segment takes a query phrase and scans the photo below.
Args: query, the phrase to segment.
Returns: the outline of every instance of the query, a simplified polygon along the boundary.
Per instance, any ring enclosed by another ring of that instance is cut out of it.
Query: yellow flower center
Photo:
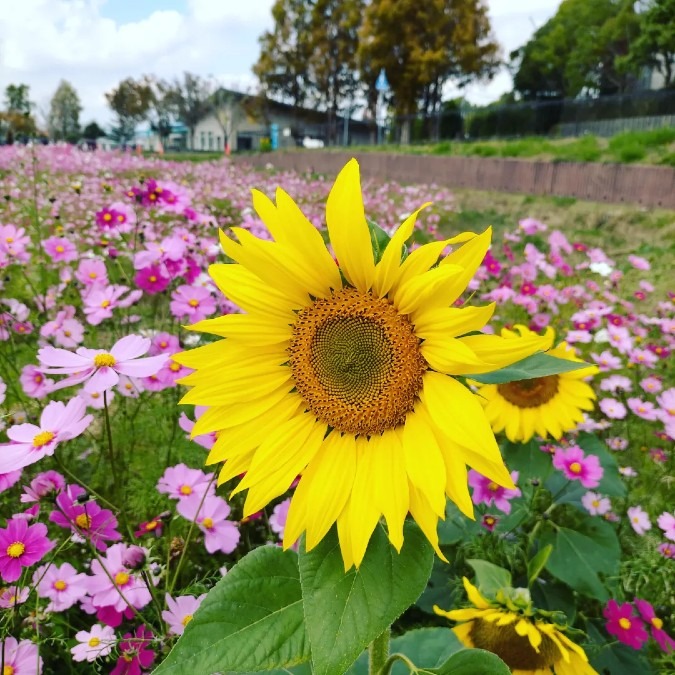
[[[663,626],[663,622],[660,618],[656,617],[651,618],[651,623],[656,629],[661,630]]]
[[[298,313],[289,346],[289,362],[296,387],[309,409],[321,420],[341,433],[378,434],[403,423],[407,413],[413,410],[427,365],[420,351],[420,342],[406,316],[400,315],[387,300],[346,287],[326,299],[319,299]]]
[[[169,369],[174,372],[178,372],[181,368],[180,364],[179,364],[176,362],[171,362],[170,366],[169,364]]]
[[[10,244],[13,243],[14,239],[13,237],[6,237],[6,243]]]
[[[129,582],[130,578],[129,574],[125,572],[118,572],[114,578],[115,583],[119,586],[124,586]]]
[[[96,279],[98,275],[94,272],[90,272],[89,274],[89,278],[94,279]]]
[[[543,377],[506,383],[497,385],[497,389],[500,395],[510,403],[519,408],[533,408],[541,406],[548,402],[557,394],[559,386],[559,375],[551,375]]]
[[[151,283],[155,283],[157,281],[157,277],[154,275],[152,275],[148,278]]]
[[[100,638],[96,637],[91,637],[88,642],[88,646],[92,647],[96,647],[101,643]]]
[[[500,486],[494,482],[492,480],[488,485],[488,490],[492,492],[495,492],[499,490]]]
[[[24,543],[16,541],[9,545],[6,550],[7,555],[11,558],[18,558],[23,555],[25,551],[25,547]]]
[[[528,637],[519,635],[515,628],[516,622],[503,626],[497,626],[495,622],[486,621],[479,618],[473,621],[469,635],[473,647],[490,651],[496,654],[514,671],[535,672],[539,670],[544,671],[563,659],[561,652],[552,639],[540,631],[541,641],[538,651],[533,648]]]
[[[569,469],[572,473],[576,474],[580,474],[582,470],[582,465],[578,462],[573,462],[569,465]]]
[[[594,508],[598,508],[600,505],[600,504],[599,500],[596,499],[592,501],[592,505]]]
[[[628,619],[623,617],[619,620],[619,624],[621,628],[625,630],[629,630],[631,627],[631,621]]]
[[[104,213],[103,220],[107,222],[108,222],[112,220],[112,217],[110,213],[106,213],[105,215]]]
[[[183,485],[179,488],[179,492],[183,495],[189,495],[193,492],[191,486],[187,485]]]
[[[157,528],[158,524],[158,522],[153,520],[148,522],[145,527],[146,531],[152,531]]]
[[[116,359],[112,354],[108,353],[97,354],[94,358],[94,365],[97,367],[113,367],[116,363]]]
[[[60,253],[64,252],[64,247],[61,245],[57,245],[56,247],[56,251]]]
[[[42,431],[33,438],[33,448],[39,448],[44,446],[51,442],[55,437],[54,433],[50,431]]]
[[[112,303],[108,300],[105,300],[100,304],[101,308],[107,308]]]
[[[181,622],[183,626],[185,626],[192,620],[193,616],[192,614],[188,614],[184,616]]]
[[[62,580],[58,580],[53,583],[53,588],[58,591],[61,591],[66,590],[67,586],[66,582]]]
[[[118,214],[117,218],[118,222],[123,223],[125,220],[125,216],[121,214]]]
[[[192,307],[198,307],[199,305],[199,301],[195,299],[191,299],[188,301],[188,305]]]
[[[84,530],[88,530],[91,525],[91,519],[88,515],[83,513],[75,517],[75,523],[80,529]]]
[[[3,668],[3,675],[14,675],[15,671],[14,667],[10,665],[4,665]]]
[[[214,528],[213,527],[213,520],[209,517],[207,517],[202,520],[202,524],[205,528],[210,529]]]

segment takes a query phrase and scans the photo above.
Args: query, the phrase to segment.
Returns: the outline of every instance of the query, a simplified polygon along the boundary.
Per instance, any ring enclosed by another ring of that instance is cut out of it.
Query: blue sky
[[[125,78],[151,74],[170,79],[188,71],[207,77],[216,83],[244,91],[255,91],[257,84],[250,70],[259,55],[258,37],[272,25],[271,9],[274,0],[10,0],[13,11],[4,13],[0,22],[0,92],[10,83],[29,84],[39,123],[43,124],[50,100],[61,78],[66,79],[78,90],[84,109],[80,119],[85,124],[94,118],[104,126],[113,119],[104,95]],[[506,54],[527,40],[535,29],[555,13],[560,0],[487,0],[494,31]],[[504,70],[492,82],[472,85],[463,92],[473,103],[489,103],[511,88],[511,77]],[[448,96],[458,94],[448,86]]]

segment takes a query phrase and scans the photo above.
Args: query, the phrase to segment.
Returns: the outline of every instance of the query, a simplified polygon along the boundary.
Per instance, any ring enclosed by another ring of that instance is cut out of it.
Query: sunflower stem
[[[369,675],[380,675],[383,671],[389,655],[390,635],[391,631],[389,626],[386,630],[371,643],[368,648],[369,662]]]

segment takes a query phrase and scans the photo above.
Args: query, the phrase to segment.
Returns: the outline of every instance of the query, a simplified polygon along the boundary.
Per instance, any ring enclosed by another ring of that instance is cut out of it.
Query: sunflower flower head
[[[600,371],[595,365],[552,375],[500,384],[480,385],[479,390],[487,417],[495,433],[503,431],[511,442],[528,442],[536,433],[543,438],[550,437],[560,439],[563,434],[574,429],[584,419],[584,411],[592,411],[596,396],[589,384],[582,380]],[[545,353],[560,359],[581,363],[573,348],[562,342],[553,348],[555,332],[549,327],[543,337],[549,342]],[[537,335],[524,326],[518,324],[513,330],[503,328],[500,335],[507,339],[520,339]]]
[[[478,648],[493,652],[503,660],[515,675],[599,675],[588,663],[588,659],[583,649],[567,636],[579,632],[567,626],[564,613],[539,610],[533,606],[528,588],[501,588],[491,597],[487,597],[467,579],[463,578],[464,587],[472,607],[447,611],[434,606],[435,613],[458,623],[453,630],[460,642],[470,648]]]
[[[454,307],[484,258],[490,244],[491,230],[478,235],[467,232],[446,240],[426,244],[405,255],[405,243],[412,234],[420,208],[402,224],[376,258],[365,216],[357,161],[351,160],[339,174],[327,200],[326,219],[332,252],[289,195],[278,188],[275,202],[253,190],[253,206],[271,234],[265,241],[240,228],[221,234],[221,246],[232,263],[211,265],[209,272],[219,289],[244,312],[201,321],[190,328],[223,338],[172,358],[194,371],[179,382],[192,387],[181,402],[208,407],[192,429],[192,435],[218,434],[206,463],[222,463],[219,484],[245,473],[234,492],[247,491],[244,518],[286,492],[300,474],[289,510],[283,544],[290,547],[304,531],[307,551],[317,545],[335,523],[346,569],[360,564],[377,523],[384,516],[392,545],[401,550],[405,517],[410,512],[441,557],[436,530],[449,496],[469,518],[474,514],[467,483],[467,465],[504,488],[514,488],[479,400],[457,377],[492,372],[548,347],[548,340],[535,334],[508,338],[480,333],[494,312],[494,305]],[[453,252],[441,257],[448,245]]]

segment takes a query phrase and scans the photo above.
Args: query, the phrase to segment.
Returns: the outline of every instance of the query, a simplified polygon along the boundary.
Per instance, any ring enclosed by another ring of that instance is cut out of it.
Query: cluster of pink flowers
[[[604,609],[604,615],[607,620],[605,629],[622,643],[639,651],[649,640],[650,634],[663,652],[669,653],[675,651],[675,641],[663,629],[663,620],[656,615],[654,608],[648,601],[636,598],[632,604],[628,602],[620,604],[613,599],[608,602]]]

